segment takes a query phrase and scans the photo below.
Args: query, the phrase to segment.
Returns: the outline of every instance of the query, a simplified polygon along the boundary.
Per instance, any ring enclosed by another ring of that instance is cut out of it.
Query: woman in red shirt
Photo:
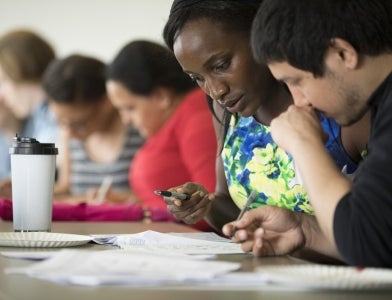
[[[167,212],[167,207],[162,198],[154,194],[154,190],[165,189],[182,184],[188,181],[197,182],[205,186],[210,192],[214,191],[216,179],[215,174],[215,163],[217,150],[216,139],[213,127],[212,115],[208,108],[205,95],[183,71],[171,51],[159,44],[147,41],[133,41],[122,48],[108,68],[107,77],[107,88],[109,96],[113,104],[120,112],[122,121],[137,128],[142,136],[146,138],[144,146],[139,150],[131,164],[129,177],[131,189],[147,209]],[[203,222],[195,227],[201,229],[211,229]],[[168,217],[172,218],[171,214],[167,213]]]

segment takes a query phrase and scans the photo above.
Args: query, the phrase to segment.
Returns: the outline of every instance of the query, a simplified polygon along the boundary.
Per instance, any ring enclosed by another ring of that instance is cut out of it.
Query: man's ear
[[[359,55],[357,51],[350,43],[343,39],[339,38],[335,38],[331,40],[330,49],[330,53],[328,54],[332,54],[337,55],[338,59],[348,68],[350,69],[354,69],[358,67],[360,62]]]

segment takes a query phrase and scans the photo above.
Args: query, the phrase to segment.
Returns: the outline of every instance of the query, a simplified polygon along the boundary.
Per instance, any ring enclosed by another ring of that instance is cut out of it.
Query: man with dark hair
[[[276,143],[291,154],[300,173],[312,204],[315,210],[315,218],[277,208],[265,207],[249,212],[241,221],[226,225],[225,232],[229,232],[232,226],[243,229],[237,232],[236,239],[244,242],[243,247],[259,255],[283,254],[305,247],[342,259],[348,264],[365,266],[392,267],[392,178],[388,171],[392,163],[392,2],[388,0],[264,0],[254,20],[252,31],[252,48],[257,60],[267,64],[275,78],[285,83],[291,91],[295,104],[271,122],[271,132]],[[370,110],[373,123],[365,157],[357,171],[353,182],[338,170],[323,146],[325,137],[318,120],[318,112],[335,119],[340,125],[347,126],[360,120]]]

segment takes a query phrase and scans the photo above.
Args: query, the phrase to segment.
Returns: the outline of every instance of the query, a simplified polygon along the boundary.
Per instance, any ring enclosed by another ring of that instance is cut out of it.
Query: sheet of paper
[[[240,244],[233,243],[228,239],[222,238],[215,234],[208,233],[203,235],[202,233],[194,234],[175,234],[161,233],[154,231],[145,231],[140,233],[114,236],[95,236],[94,241],[98,243],[105,244],[116,245],[123,249],[137,249],[155,253],[162,253],[162,251],[166,251],[170,253],[185,254],[226,254],[243,253],[243,251]]]
[[[191,232],[189,233],[167,233],[170,235],[187,238],[198,239],[207,241],[220,242],[224,242],[231,243],[231,240],[227,238],[225,238],[213,232]]]
[[[69,284],[88,285],[117,284],[138,285],[177,284],[187,282],[207,282],[214,278],[239,269],[241,264],[229,262],[196,260],[188,257],[179,257],[172,254],[168,255],[157,255],[136,251],[118,250],[96,251],[70,250],[60,250],[57,254],[44,261],[33,264],[27,267],[8,268],[4,271],[9,274],[25,274],[36,278]]]
[[[178,233],[158,234],[158,240],[153,231],[143,237],[138,234],[136,238],[148,239],[152,236],[157,244],[164,243],[166,248],[171,247],[170,245],[166,245],[165,243],[174,243],[178,241],[176,238],[174,241],[167,235],[183,238],[189,238],[204,241],[220,242],[225,243],[230,243],[230,240],[219,236],[215,233],[211,232]],[[47,249],[43,250],[39,249],[25,249],[21,250],[8,250],[0,252],[1,255],[6,257],[19,259],[40,260],[47,259],[55,254],[60,250],[56,249]],[[123,243],[121,241],[135,238],[135,235],[125,234],[119,234],[117,235],[93,235],[95,243],[101,244],[121,246],[117,242]],[[213,252],[207,249],[204,251],[195,251],[189,248],[189,251],[185,251],[178,249],[174,254],[178,256],[185,256],[189,255],[188,252],[203,252],[203,254],[192,254],[192,257],[196,259],[211,259],[215,257],[215,253],[223,251],[217,251],[218,247],[214,247]],[[225,247],[226,252],[231,253],[234,248],[234,252],[240,251],[238,245],[230,245],[216,244],[220,247]],[[155,245],[154,246],[148,245],[151,241],[147,242],[145,247],[139,247],[139,249],[143,249],[144,252],[159,252]],[[127,246],[123,246],[123,248],[128,248]],[[129,247],[130,249],[135,247]]]
[[[55,255],[57,253],[54,251],[44,251],[46,250],[40,251],[34,251],[30,250],[28,251],[4,251],[0,252],[1,255],[5,257],[12,258],[20,259],[37,260],[41,260],[49,258]]]

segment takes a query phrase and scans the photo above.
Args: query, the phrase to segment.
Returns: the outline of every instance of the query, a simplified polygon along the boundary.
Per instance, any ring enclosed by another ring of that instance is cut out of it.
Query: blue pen
[[[173,192],[168,191],[164,190],[157,190],[156,189],[155,194],[166,197],[172,197],[176,198],[180,200],[186,200],[190,198],[190,196],[186,194]]]

